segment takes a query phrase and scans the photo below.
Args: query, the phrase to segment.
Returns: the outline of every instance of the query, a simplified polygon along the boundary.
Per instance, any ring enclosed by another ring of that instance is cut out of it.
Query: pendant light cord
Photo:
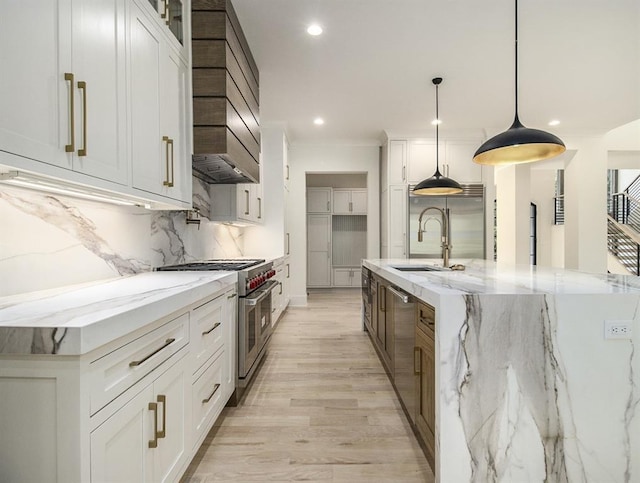
[[[439,84],[436,84],[436,172],[440,173],[439,172],[439,125],[440,121],[439,116],[439,111],[438,94]]]
[[[515,119],[519,124],[518,107],[518,0],[515,0]]]

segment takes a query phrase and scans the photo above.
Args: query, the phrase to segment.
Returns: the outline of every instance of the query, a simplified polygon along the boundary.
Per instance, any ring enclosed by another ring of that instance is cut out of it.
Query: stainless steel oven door
[[[238,298],[239,302],[238,363],[238,376],[240,380],[250,378],[260,358],[263,354],[267,342],[271,334],[271,292],[276,283],[270,280],[260,289],[245,297]]]

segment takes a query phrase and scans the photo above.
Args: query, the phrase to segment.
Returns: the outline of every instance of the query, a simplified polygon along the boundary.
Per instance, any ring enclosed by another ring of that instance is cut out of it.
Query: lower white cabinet
[[[186,438],[188,425],[187,388],[187,379],[185,358],[183,353],[182,358],[153,381],[91,433],[91,482],[165,482],[178,480],[180,471],[190,455],[186,446]]]
[[[350,267],[348,268],[333,268],[333,286],[338,287],[360,287],[361,283],[361,267]]]
[[[0,355],[0,481],[85,483],[128,482],[175,482],[179,480],[235,388],[237,347],[237,291],[234,285],[169,314],[127,335],[80,356],[36,355]]]
[[[275,262],[273,268],[276,272],[274,279],[277,283],[272,292],[272,326],[276,323],[289,304],[289,291],[290,269],[289,257],[285,257]]]

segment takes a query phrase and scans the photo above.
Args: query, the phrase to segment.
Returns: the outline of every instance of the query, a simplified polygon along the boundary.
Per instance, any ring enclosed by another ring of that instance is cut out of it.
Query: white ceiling
[[[440,88],[441,133],[472,133],[482,136],[504,130],[512,123],[514,108],[514,0],[268,0],[232,0],[260,71],[261,123],[285,122],[291,143],[315,143],[336,142],[377,143],[383,131],[434,133],[430,123],[435,117],[435,90],[430,80],[438,75],[445,78]],[[640,0],[519,0],[520,120],[527,126],[562,133],[603,132],[640,118]],[[319,22],[324,28],[323,36],[311,37],[304,31],[310,22]],[[327,124],[318,128],[312,121],[322,115]],[[562,120],[557,129],[546,126],[550,119]]]

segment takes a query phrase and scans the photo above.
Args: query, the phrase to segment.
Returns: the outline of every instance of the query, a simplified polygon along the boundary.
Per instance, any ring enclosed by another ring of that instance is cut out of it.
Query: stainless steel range
[[[249,383],[260,362],[266,353],[272,330],[271,319],[271,292],[277,282],[270,279],[275,276],[276,272],[272,267],[272,262],[258,259],[215,259],[161,267],[157,268],[158,271],[213,270],[238,271],[238,365],[236,391],[230,401],[231,406],[237,404]]]

